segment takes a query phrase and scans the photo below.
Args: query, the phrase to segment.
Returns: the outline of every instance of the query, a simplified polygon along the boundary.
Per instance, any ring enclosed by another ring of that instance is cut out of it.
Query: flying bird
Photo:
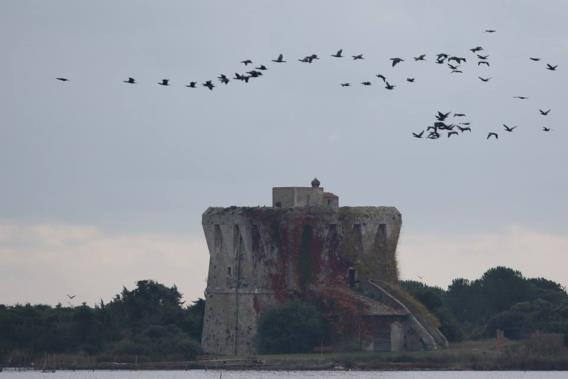
[[[410,77],[406,79],[407,82],[414,83],[415,79],[416,78],[412,78]]]
[[[551,71],[555,71],[557,69],[558,65],[554,65],[554,66],[550,64],[547,64],[547,69]]]
[[[369,81],[365,81],[361,83],[362,85],[369,86],[371,85],[371,82]]]
[[[250,64],[254,63],[251,61],[253,60],[247,59],[240,62],[243,63],[246,67],[249,63]]]
[[[487,61],[479,61],[478,64],[478,66],[483,65],[485,65],[489,67],[490,65],[491,64]]]
[[[363,56],[363,54],[357,54],[359,55],[354,55],[352,56],[353,60],[360,60],[364,59]]]
[[[490,29],[486,29],[485,32],[488,33],[495,33],[496,31],[497,30]]]
[[[69,79],[64,77],[57,77],[56,80],[60,81],[65,82],[69,81]]]
[[[505,124],[503,124],[503,126],[505,129],[505,131],[510,132],[511,132],[516,128],[518,127],[516,126],[514,126],[510,127]]]
[[[545,127],[543,127],[543,131],[546,132],[550,132],[551,130],[551,128]]]
[[[443,122],[451,113],[452,112],[443,113],[439,111],[438,112],[436,116],[435,116],[438,121]]]
[[[390,59],[392,62],[392,67],[393,67],[400,63],[404,61],[404,59],[397,57],[393,58],[390,58]]]
[[[528,97],[524,96],[514,96],[513,98],[517,99],[524,100],[528,99]]]
[[[478,77],[481,81],[486,82],[487,82],[492,78],[490,77],[486,78],[480,77]]]
[[[540,58],[536,57],[529,57],[530,60],[535,61],[540,61]]]
[[[472,123],[470,122],[461,122],[460,125],[464,125],[468,126]]]
[[[456,131],[452,131],[448,132],[448,138],[452,136],[453,135],[458,135],[458,132]]]
[[[483,50],[483,47],[479,46],[476,47],[469,50],[472,51],[470,52],[476,53]]]
[[[338,50],[335,54],[330,55],[333,57],[339,58],[343,57],[342,53],[342,49]]]
[[[229,83],[229,80],[225,74],[221,74],[218,78],[221,83],[225,84],[225,85]]]
[[[494,132],[490,132],[489,134],[488,132],[487,139],[489,139],[493,136],[496,139],[498,139],[498,134]]]
[[[420,133],[416,133],[412,132],[412,135],[416,138],[422,138],[423,134],[424,134],[424,130],[423,129]]]
[[[384,80],[382,81],[386,83],[386,78],[385,76],[381,74],[377,74],[376,76],[380,79]]]
[[[196,88],[196,86],[197,82],[193,81],[191,82],[187,85],[186,86],[186,87],[191,88]]]
[[[387,80],[385,88],[388,90],[392,90],[397,86],[395,85],[390,84]]]
[[[466,58],[454,56],[453,56],[449,58],[448,57],[448,62],[450,61],[454,61],[458,64],[461,64],[462,62],[466,62]]]
[[[465,117],[466,115],[467,114],[461,113],[454,113],[453,117]]]
[[[205,87],[206,87],[210,90],[214,90],[212,89],[216,86],[214,86],[211,80],[210,80],[206,81],[206,82],[201,85]]]
[[[469,127],[462,127],[458,125],[457,128],[461,131],[459,132],[463,132],[467,131],[471,132],[471,128]]]
[[[263,70],[263,71],[268,69],[265,65],[261,65],[257,67],[254,68],[257,70]]]
[[[277,59],[271,61],[278,63],[284,63],[287,61],[283,60],[283,54],[279,54],[279,57],[278,55]]]
[[[424,61],[426,56],[426,54],[422,54],[417,57],[414,57],[414,60],[417,61]]]
[[[339,84],[343,87],[349,87],[350,85],[351,84],[347,82],[345,83],[344,83]]]
[[[489,56],[490,55],[485,55],[485,56],[477,54],[477,57],[482,60],[487,60]]]
[[[463,73],[463,71],[456,69],[455,69],[450,72],[452,73]]]
[[[67,294],[67,297],[72,300],[73,299],[77,296],[75,295],[71,295]]]
[[[135,84],[136,82],[134,78],[130,77],[129,76],[128,80],[122,81],[125,83],[131,84]]]
[[[169,79],[162,79],[162,81],[157,83],[158,84],[164,86],[169,86]]]
[[[546,110],[548,111],[544,111],[540,109],[539,110],[540,114],[544,116],[548,115],[550,113],[551,109]]]

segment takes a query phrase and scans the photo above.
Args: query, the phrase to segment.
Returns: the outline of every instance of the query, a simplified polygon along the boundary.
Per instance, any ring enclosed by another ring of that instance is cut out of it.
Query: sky
[[[67,294],[77,295],[72,304],[108,301],[124,287],[133,288],[137,280],[150,279],[177,286],[188,303],[204,294],[209,257],[201,225],[201,215],[209,206],[270,205],[272,186],[308,186],[313,177],[340,197],[340,205],[395,205],[404,217],[398,249],[400,277],[445,287],[456,277],[474,279],[493,266],[506,265],[530,277],[546,277],[567,286],[568,244],[568,175],[568,117],[565,111],[565,85],[568,81],[568,4],[565,0],[533,1],[374,1],[148,1],[3,0],[0,4],[0,234],[0,303],[70,303]],[[466,113],[472,133],[433,140],[412,138],[412,134],[432,125],[436,111]],[[269,67],[263,76],[246,84],[233,80],[210,91],[199,84],[223,73],[245,72],[244,58]],[[443,52],[467,58],[462,74],[451,74],[447,66],[434,64],[435,54]],[[481,45],[492,66],[478,66],[470,48]],[[397,88],[388,92],[376,76],[383,73]],[[316,52],[321,59],[310,65],[296,60]],[[518,125],[513,133],[505,133],[501,124]],[[405,61],[392,68],[390,57],[403,57]],[[499,140],[486,140],[490,131],[499,132]],[[271,63],[281,52],[288,63]],[[137,78],[135,86],[122,83],[130,76]],[[364,53],[365,60],[353,61],[349,56]],[[557,71],[546,70],[546,63],[559,64]],[[342,48],[345,58],[329,57]],[[425,63],[411,58],[426,53]],[[172,86],[156,85],[166,77]],[[198,89],[184,87],[195,79]],[[55,77],[68,77],[70,82],[58,82]],[[352,87],[342,88],[340,82],[352,82]],[[477,76],[492,77],[483,84]],[[537,111],[551,108],[547,117]],[[520,94],[529,100],[512,99]]]

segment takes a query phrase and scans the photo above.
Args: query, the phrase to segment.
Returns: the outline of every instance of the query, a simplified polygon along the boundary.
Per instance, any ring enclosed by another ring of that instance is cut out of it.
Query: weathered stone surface
[[[352,313],[352,319],[366,325],[370,335],[381,329],[384,336],[389,336],[388,348],[394,350],[409,348],[436,348],[435,344],[405,343],[410,325],[408,311],[395,304],[400,314],[392,316],[373,315],[365,310],[382,308],[369,304],[378,301],[371,298],[362,299],[333,288],[358,290],[360,283],[371,281],[396,283],[399,279],[395,254],[401,226],[401,215],[395,207],[335,207],[324,204],[323,189],[318,187],[303,187],[298,190],[282,189],[272,191],[278,199],[280,207],[245,207],[209,208],[204,212],[202,222],[210,254],[210,261],[206,295],[206,305],[202,345],[205,351],[213,354],[244,355],[254,353],[257,324],[260,315],[273,305],[295,299],[313,299],[321,305],[340,304],[336,310],[330,308],[330,312]],[[366,340],[367,348],[376,349],[376,342],[383,336]],[[306,196],[314,193],[321,194],[316,206],[306,206],[315,198]],[[354,325],[338,325],[345,328],[347,336]],[[364,348],[361,338],[356,344]]]

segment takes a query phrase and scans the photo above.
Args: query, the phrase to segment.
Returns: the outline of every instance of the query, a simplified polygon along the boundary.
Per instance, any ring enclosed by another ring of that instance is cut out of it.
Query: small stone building
[[[397,288],[398,278],[396,250],[401,224],[401,215],[395,207],[339,207],[339,200],[337,196],[324,190],[315,178],[310,187],[274,187],[272,207],[246,207],[208,208],[203,215],[203,226],[210,254],[202,344],[204,351],[211,354],[232,355],[254,355],[257,323],[261,315],[275,305],[294,300],[310,302],[325,310],[334,323],[334,349],[339,350],[398,351],[403,350],[430,350],[447,347],[447,341],[437,328],[419,314],[411,312],[404,299],[396,297],[388,288]]]

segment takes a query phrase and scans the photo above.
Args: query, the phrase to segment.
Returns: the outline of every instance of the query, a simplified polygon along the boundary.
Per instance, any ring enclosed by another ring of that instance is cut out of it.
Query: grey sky
[[[494,264],[505,264],[568,284],[560,267],[568,265],[567,149],[568,135],[564,87],[568,80],[568,4],[564,1],[314,1],[96,1],[1,1],[0,5],[1,82],[0,91],[0,303],[63,301],[65,292],[76,292],[88,302],[109,298],[124,286],[146,277],[177,284],[189,300],[202,294],[208,259],[201,231],[201,213],[210,205],[269,205],[272,185],[306,185],[316,175],[326,189],[339,194],[341,205],[395,205],[404,214],[400,249],[402,277],[416,279],[418,274],[433,284],[445,285],[455,276],[475,277]],[[436,110],[466,112],[474,130],[470,136],[435,141],[415,140],[410,134],[431,124]],[[264,77],[245,84],[232,81],[227,87],[188,89],[183,86],[191,80],[203,81],[245,69],[239,62],[246,58],[270,66]],[[442,52],[468,57],[462,76],[433,63],[433,55]],[[491,68],[478,68],[468,49],[481,44],[490,56]],[[346,55],[365,53],[364,62],[328,57],[341,47]],[[398,88],[386,92],[375,76],[383,72]],[[313,52],[322,58],[311,66],[295,60]],[[501,124],[520,125],[514,133],[504,135]],[[276,65],[269,61],[282,52],[289,63]],[[398,55],[407,60],[391,69],[389,58]],[[499,141],[485,141],[488,131],[500,131]],[[410,58],[421,53],[428,54],[426,63],[416,63]],[[560,64],[557,73],[545,70],[545,63]],[[139,82],[131,87],[121,82],[131,75]],[[163,78],[171,78],[171,88],[155,85]],[[538,114],[538,108],[553,110],[546,119]],[[493,77],[489,83],[479,82],[477,75]],[[512,100],[515,95],[530,96],[526,102]],[[56,82],[58,76],[70,77],[71,83]],[[374,81],[370,88],[357,85],[364,80]],[[417,79],[412,86],[403,80],[409,75]],[[554,130],[548,135],[540,131],[545,124]],[[355,83],[352,88],[340,88],[342,81]],[[529,56],[543,57],[541,63],[530,62]],[[482,33],[485,28],[496,28],[496,34]]]

